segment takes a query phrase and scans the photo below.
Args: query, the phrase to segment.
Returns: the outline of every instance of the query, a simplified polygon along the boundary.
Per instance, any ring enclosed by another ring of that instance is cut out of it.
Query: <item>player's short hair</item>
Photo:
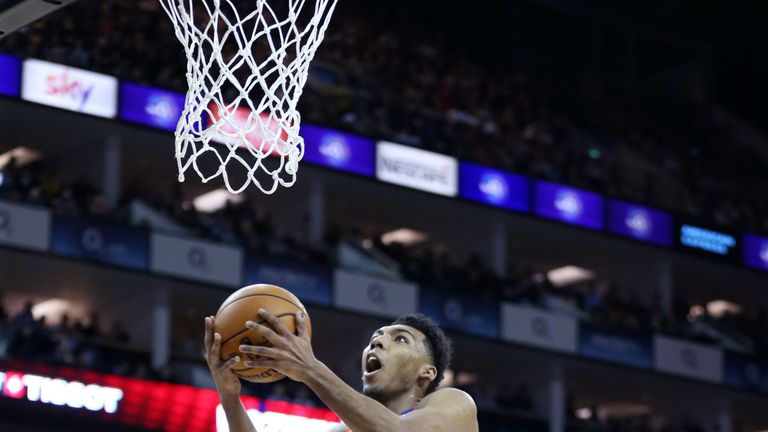
[[[392,325],[404,325],[412,327],[420,331],[426,336],[425,343],[428,352],[437,371],[436,378],[429,384],[424,395],[429,394],[435,390],[443,379],[445,371],[451,362],[453,351],[451,340],[448,338],[438,324],[430,318],[419,313],[400,316]]]

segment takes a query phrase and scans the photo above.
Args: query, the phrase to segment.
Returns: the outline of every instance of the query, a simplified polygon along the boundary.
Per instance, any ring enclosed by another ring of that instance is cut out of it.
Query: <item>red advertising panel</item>
[[[211,114],[208,118],[208,127],[221,122],[216,133],[212,139],[217,142],[230,145],[237,145],[242,148],[246,146],[243,141],[247,142],[249,150],[261,153],[268,153],[274,156],[287,155],[289,149],[285,143],[288,138],[287,132],[281,128],[281,124],[276,119],[265,112],[257,114],[248,108],[240,107],[224,111],[215,103],[210,103],[209,110]]]
[[[0,398],[10,398],[27,401],[31,404],[48,404],[86,412],[105,421],[169,432],[229,432],[216,390],[159,382],[149,381],[43,365],[32,368],[20,368],[18,364],[10,364],[0,369]],[[333,412],[323,408],[310,407],[282,401],[264,401],[248,396],[242,396],[242,401],[259,432],[274,432],[286,430],[300,430],[306,432],[324,432],[340,421]]]

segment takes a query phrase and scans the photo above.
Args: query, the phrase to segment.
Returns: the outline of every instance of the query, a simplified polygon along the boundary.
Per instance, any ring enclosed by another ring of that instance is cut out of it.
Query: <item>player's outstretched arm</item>
[[[376,431],[399,432],[400,418],[377,401],[360,394],[346,384],[314,356],[305,320],[301,312],[296,313],[297,335],[289,331],[280,320],[262,308],[259,313],[270,326],[259,324],[253,321],[247,321],[246,326],[261,333],[270,343],[272,347],[243,345],[239,348],[241,352],[258,356],[259,360],[245,360],[246,367],[272,368],[284,374],[295,381],[304,382],[333,410],[353,432],[372,432]]]
[[[257,355],[261,359],[244,362],[247,367],[256,367],[273,368],[294,380],[307,384],[343,421],[353,432],[477,432],[476,406],[467,394],[455,389],[442,389],[424,398],[413,412],[401,417],[373,399],[359,393],[349,386],[314,356],[303,315],[298,311],[296,318],[298,335],[294,335],[275,317],[266,311],[260,309],[261,316],[269,323],[269,327],[250,321],[246,323],[247,327],[259,331],[273,346],[240,346],[241,352]]]
[[[315,375],[309,378],[306,384],[341,418],[351,431],[358,432],[478,432],[476,405],[469,395],[457,389],[449,388],[441,389],[425,397],[412,412],[401,417],[390,411],[383,405],[372,399],[359,393],[350,387],[324,365],[320,368],[314,370]]]
[[[205,317],[205,334],[204,338],[206,362],[213,377],[226,418],[231,432],[257,432],[240,400],[241,385],[239,378],[230,370],[239,363],[240,358],[236,357],[224,362],[220,359],[221,335],[213,332],[214,322],[214,317]]]

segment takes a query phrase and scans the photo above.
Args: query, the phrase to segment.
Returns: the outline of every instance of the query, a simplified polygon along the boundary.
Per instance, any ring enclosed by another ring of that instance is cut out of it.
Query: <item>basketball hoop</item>
[[[310,62],[323,39],[337,0],[271,0],[273,7],[265,0],[159,0],[173,23],[177,37],[184,47],[187,58],[187,80],[189,88],[186,97],[186,103],[175,133],[175,149],[180,182],[184,181],[186,171],[192,166],[204,183],[222,175],[226,188],[233,193],[240,193],[253,183],[265,194],[272,194],[279,185],[290,187],[295,183],[299,163],[304,153],[303,137],[298,136],[301,118],[297,105],[307,79]],[[235,170],[243,172],[244,181],[231,185]]]

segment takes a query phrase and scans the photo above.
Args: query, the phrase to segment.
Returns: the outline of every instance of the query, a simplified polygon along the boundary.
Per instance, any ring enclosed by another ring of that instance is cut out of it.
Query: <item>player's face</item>
[[[423,333],[409,326],[401,325],[396,325],[379,328],[373,335],[370,342],[363,352],[362,358],[363,384],[363,393],[379,401],[407,392],[416,386],[420,373],[429,362],[429,356],[425,346],[425,337]]]

